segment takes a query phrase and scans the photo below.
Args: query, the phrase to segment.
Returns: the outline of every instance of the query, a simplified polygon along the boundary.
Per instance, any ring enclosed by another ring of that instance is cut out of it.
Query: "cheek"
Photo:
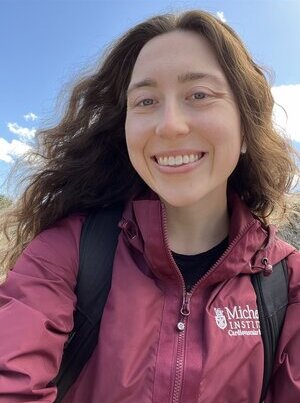
[[[132,164],[137,171],[139,172],[142,168],[143,153],[144,145],[143,136],[138,126],[129,120],[126,120],[125,127],[125,135],[128,153]]]
[[[134,126],[128,118],[127,117],[125,124],[125,135],[128,152],[130,156],[131,156],[134,151],[136,144],[137,140],[136,137],[136,132]]]
[[[242,138],[241,133],[240,119],[238,114],[228,111],[228,113],[217,114],[217,113],[212,116],[206,116],[198,127],[202,127],[204,133],[208,142],[210,142],[213,147],[220,148],[224,148],[224,152],[228,150],[233,154],[240,153],[241,141]]]
[[[149,129],[146,122],[142,119],[131,118],[127,117],[125,124],[125,133],[128,150],[130,152],[139,152],[145,149],[148,143],[149,139]]]

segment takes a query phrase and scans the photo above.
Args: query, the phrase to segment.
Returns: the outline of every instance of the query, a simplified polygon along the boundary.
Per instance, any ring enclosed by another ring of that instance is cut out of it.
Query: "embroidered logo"
[[[244,307],[240,306],[227,307],[219,308],[221,307],[214,308],[215,316],[215,321],[218,327],[222,330],[226,330],[229,336],[254,336],[261,335],[259,317],[257,309],[251,309],[249,305],[243,308]]]
[[[215,319],[216,323],[219,328],[223,330],[224,329],[227,327],[227,322],[226,318],[223,313],[223,310],[219,308],[215,308],[215,315],[216,313]]]

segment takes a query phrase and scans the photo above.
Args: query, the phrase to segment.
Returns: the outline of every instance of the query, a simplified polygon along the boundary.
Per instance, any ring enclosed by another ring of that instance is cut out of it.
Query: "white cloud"
[[[38,116],[31,112],[25,115],[23,115],[24,119],[27,121],[34,121],[39,118],[38,117]]]
[[[8,123],[7,126],[10,132],[16,134],[20,137],[25,140],[30,140],[34,138],[36,131],[36,129],[34,128],[28,129],[30,128],[20,126],[16,123]]]
[[[284,85],[272,88],[272,93],[274,97],[275,101],[278,105],[275,105],[273,113],[274,113],[274,118],[276,125],[278,125],[280,129],[283,129],[290,138],[299,142],[300,142],[300,114],[299,110],[300,94],[300,83],[295,85]],[[284,110],[281,108],[283,106]],[[281,107],[277,106],[280,105]]]
[[[31,147],[29,145],[18,140],[13,140],[10,142],[3,138],[0,138],[0,160],[1,160],[8,163],[11,163],[15,160],[13,159],[22,155],[28,151]]]
[[[216,13],[218,18],[223,22],[225,23],[226,22],[226,18],[224,17],[224,13],[223,11],[219,11]]]

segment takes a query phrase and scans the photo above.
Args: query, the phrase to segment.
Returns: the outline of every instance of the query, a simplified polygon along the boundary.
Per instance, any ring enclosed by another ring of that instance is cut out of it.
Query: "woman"
[[[13,210],[5,228],[17,221],[16,235],[4,261],[7,268],[14,266],[1,289],[0,402],[55,401],[56,389],[48,385],[58,372],[64,344],[72,328],[80,233],[87,211],[121,201],[126,202],[114,263],[111,289],[102,318],[98,344],[92,356],[63,401],[68,403],[227,402],[259,402],[264,368],[263,346],[260,334],[255,293],[250,279],[255,272],[268,271],[283,258],[287,260],[289,279],[289,303],[274,365],[273,375],[265,403],[298,402],[300,397],[300,366],[297,354],[300,348],[299,323],[300,290],[299,253],[276,237],[268,223],[269,214],[286,210],[285,194],[296,171],[290,146],[275,130],[272,123],[273,98],[263,72],[254,62],[232,29],[206,12],[192,11],[177,16],[167,15],[155,17],[133,28],[114,45],[96,73],[84,79],[74,88],[66,114],[58,126],[40,133],[42,167],[33,177],[17,206]]]

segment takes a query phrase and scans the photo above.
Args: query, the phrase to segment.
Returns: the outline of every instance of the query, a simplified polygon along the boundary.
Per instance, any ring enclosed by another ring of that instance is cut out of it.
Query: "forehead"
[[[135,63],[132,74],[132,80],[144,79],[147,77],[152,78],[153,75],[172,77],[172,73],[177,74],[183,74],[188,71],[197,71],[200,73],[214,74],[224,78],[224,74],[218,62],[217,58],[213,49],[206,39],[198,34],[190,31],[178,31],[180,30],[160,35],[147,42],[140,52]]]

